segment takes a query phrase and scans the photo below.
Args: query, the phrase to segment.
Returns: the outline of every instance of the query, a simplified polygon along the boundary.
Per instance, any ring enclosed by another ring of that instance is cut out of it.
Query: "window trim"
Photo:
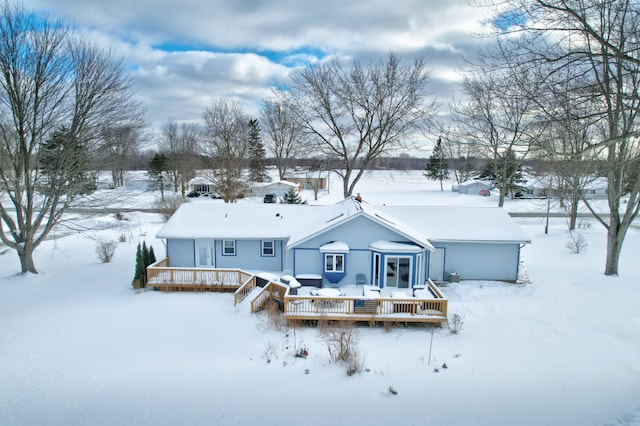
[[[261,256],[264,257],[274,257],[275,255],[275,240],[261,240]],[[269,248],[271,252],[270,254],[264,252],[267,247],[265,247],[265,243],[270,243],[271,247]]]
[[[325,253],[324,260],[324,272],[333,273],[345,273],[345,253]],[[328,260],[330,257],[332,260],[332,270],[328,269]],[[338,264],[337,258],[341,258],[341,263],[340,261],[341,269],[338,270],[336,267]]]
[[[235,256],[237,252],[236,241],[237,240],[222,240],[222,255],[225,256]],[[227,248],[226,244],[227,242],[231,242],[233,251],[232,253],[227,253]]]

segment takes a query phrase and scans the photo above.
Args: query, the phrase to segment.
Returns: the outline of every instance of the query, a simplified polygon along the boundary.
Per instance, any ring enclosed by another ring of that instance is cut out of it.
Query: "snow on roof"
[[[250,186],[257,188],[282,187],[286,187],[288,186],[292,188],[296,188],[300,185],[297,183],[281,180],[282,181],[270,182],[255,182]]]
[[[310,208],[306,205],[286,204],[258,204],[254,205],[225,203],[221,204],[211,203],[184,203],[158,232],[157,238],[191,239],[198,238],[237,239],[284,239],[289,237],[293,229],[301,229],[310,220],[326,211],[328,206],[317,206],[322,208]]]
[[[324,253],[325,252],[338,252],[343,253],[341,252],[348,253],[349,251],[349,247],[347,243],[339,241],[329,243],[325,244],[319,248],[320,252]]]
[[[205,177],[201,176],[196,176],[188,182],[188,185],[195,185],[206,184],[211,185],[212,183],[213,182],[209,179]]]
[[[490,187],[492,186],[492,182],[491,181],[483,180],[475,179],[477,180],[469,180],[458,184],[458,187],[464,187],[469,186],[475,184],[480,184],[485,185]]]
[[[382,240],[378,240],[370,244],[370,248],[378,251],[393,252],[411,252],[413,253],[422,250],[420,246],[413,244],[394,242]]]
[[[336,204],[334,209],[325,221],[318,222],[311,226],[305,227],[304,230],[291,236],[286,248],[292,248],[328,230],[345,223],[357,217],[364,216],[402,235],[406,238],[430,250],[435,250],[424,233],[419,230],[414,228],[371,205],[365,202],[358,202],[352,196]]]
[[[511,218],[504,209],[496,207],[459,207],[437,206],[384,206],[385,210],[409,224],[422,229],[432,242],[438,241],[447,242],[482,241],[491,242],[530,243],[531,239]]]
[[[287,248],[291,248],[357,217],[365,217],[396,232],[416,244],[434,251],[431,241],[452,242],[478,241],[530,243],[531,239],[509,216],[505,210],[495,207],[395,206],[373,206],[365,202],[360,203],[350,197],[334,205],[321,206],[315,205],[261,204],[237,204],[184,203],[157,234],[158,238],[192,239],[199,238],[232,239],[288,239]]]

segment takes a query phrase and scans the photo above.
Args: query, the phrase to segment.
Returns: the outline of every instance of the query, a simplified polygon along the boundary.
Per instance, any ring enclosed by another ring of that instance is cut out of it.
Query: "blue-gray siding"
[[[346,276],[341,280],[340,284],[355,284],[357,273],[364,273],[367,277],[368,282],[372,283],[372,272],[373,254],[369,248],[370,244],[378,240],[382,240],[398,242],[410,242],[406,238],[383,226],[364,217],[358,217],[307,241],[295,248],[294,261],[294,274],[321,274],[323,270],[323,255],[318,248],[332,241],[340,241],[346,243],[349,247],[349,252],[346,256],[345,267]]]
[[[445,249],[444,273],[445,280],[450,272],[458,272],[461,279],[482,280],[498,280],[513,281],[517,280],[519,260],[519,244],[495,243],[446,243],[432,242],[436,247]]]
[[[167,256],[169,257],[171,266],[180,267],[195,267],[195,249],[194,240],[180,239],[170,239],[166,241],[167,247]]]

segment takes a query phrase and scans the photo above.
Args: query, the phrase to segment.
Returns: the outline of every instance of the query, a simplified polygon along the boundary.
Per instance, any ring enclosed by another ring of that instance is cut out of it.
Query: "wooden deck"
[[[249,290],[247,293],[251,291],[250,283],[253,282],[253,287],[255,287],[255,276],[239,269],[218,269],[169,267],[169,258],[165,258],[147,267],[147,287],[153,287],[161,290],[172,291],[205,291],[234,292],[245,285]]]
[[[285,319],[292,321],[307,321],[312,324],[321,320],[332,321],[346,320],[374,324],[381,322],[406,323],[441,323],[447,321],[448,300],[431,280],[426,283],[433,298],[402,297],[373,297],[346,295],[335,296],[303,295],[292,295],[288,286],[277,281],[270,281],[262,288],[254,294],[256,287],[256,276],[239,269],[210,269],[170,267],[168,258],[159,261],[147,268],[147,286],[167,291],[205,291],[234,292],[234,303],[238,304],[251,294],[251,313],[263,310],[269,301],[274,300],[281,306]]]
[[[284,317],[289,320],[304,320],[313,322],[320,320],[347,320],[360,322],[364,321],[374,324],[378,322],[417,323],[439,323],[447,321],[448,300],[431,281],[428,282],[431,289],[438,297],[434,299],[426,299],[410,297],[404,298],[380,297],[375,298],[347,296],[326,297],[320,296],[299,296],[286,294],[284,300]]]

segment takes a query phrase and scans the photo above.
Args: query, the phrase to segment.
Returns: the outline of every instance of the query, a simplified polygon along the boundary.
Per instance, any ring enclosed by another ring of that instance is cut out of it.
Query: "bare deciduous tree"
[[[602,149],[596,151],[588,149],[594,142],[593,126],[595,122],[593,118],[593,101],[591,95],[585,96],[582,84],[576,85],[575,78],[576,70],[569,66],[550,74],[542,69],[541,75],[536,79],[541,89],[536,99],[549,123],[547,136],[540,139],[538,146],[538,154],[547,166],[544,171],[549,180],[550,185],[548,197],[556,197],[569,214],[569,230],[572,231],[576,228],[579,205],[590,185],[597,179],[596,164]]]
[[[518,164],[513,165],[513,160],[521,162],[529,152],[533,143],[541,135],[541,129],[535,114],[536,105],[528,93],[521,93],[515,74],[518,72],[505,66],[502,70],[492,64],[487,64],[482,58],[479,64],[462,82],[466,102],[452,103],[451,109],[460,133],[456,138],[463,139],[482,155],[490,160],[494,185],[499,189],[499,200],[498,204],[501,208],[512,181],[520,169]]]
[[[183,123],[179,125],[176,122],[169,120],[162,129],[162,139],[160,145],[160,149],[167,159],[166,164],[167,174],[170,182],[173,186],[173,190],[180,193],[184,197],[189,181],[195,177],[195,171],[197,167],[200,143],[199,139],[201,132],[198,126],[193,123]]]
[[[63,216],[68,207],[81,195],[72,184],[73,179],[85,179],[84,174],[72,165],[81,160],[75,153],[85,156],[93,156],[103,128],[128,122],[130,117],[138,117],[139,106],[130,100],[132,83],[125,71],[124,64],[109,53],[78,39],[62,22],[53,22],[4,1],[0,5],[0,150],[0,187],[5,195],[0,201],[0,240],[16,252],[20,260],[22,272],[36,272],[33,253]],[[59,156],[56,161],[40,161],[41,156],[51,154],[44,147],[62,128],[64,142],[57,147],[65,154]],[[57,177],[65,175],[66,191],[40,191],[45,178]],[[54,164],[59,170],[52,170]]]
[[[120,187],[124,186],[126,172],[129,168],[130,162],[138,151],[141,140],[141,133],[143,125],[143,121],[137,120],[137,121],[125,123],[119,123],[103,127],[100,139],[99,162],[101,167],[106,167],[111,170],[113,187]]]
[[[205,131],[204,150],[212,158],[212,175],[209,177],[214,184],[215,190],[221,195],[225,202],[235,202],[245,191],[247,187],[247,179],[243,173],[243,169],[247,162],[246,158],[248,135],[248,127],[249,119],[243,108],[237,101],[220,100],[215,102],[205,110],[203,115],[206,125]]]
[[[426,91],[431,76],[423,59],[418,59],[408,66],[402,65],[398,56],[390,53],[387,59],[364,66],[357,61],[347,68],[337,59],[307,69],[292,77],[292,82],[280,91],[281,100],[287,104],[296,115],[296,119],[321,154],[335,165],[334,171],[343,179],[343,194],[346,198],[352,194],[356,185],[368,167],[377,159],[407,145],[409,139],[425,129],[436,109]]]
[[[472,178],[477,172],[474,168],[473,160],[476,155],[475,148],[472,144],[466,143],[459,139],[460,131],[452,129],[448,129],[442,133],[445,135],[442,139],[442,149],[446,158],[450,160],[454,177],[457,183],[462,183]]]
[[[296,117],[285,103],[276,101],[264,100],[261,107],[262,125],[268,140],[267,147],[274,157],[279,176],[279,180],[284,180],[286,173],[290,166],[292,160],[299,157],[302,152],[309,156],[308,148],[306,147],[304,129],[296,122]]]
[[[516,10],[522,18],[514,28],[506,30],[511,49],[520,53],[520,61],[530,67],[547,67],[549,75],[571,67],[578,72],[572,73],[572,81],[582,86],[583,97],[577,98],[591,102],[590,129],[595,138],[584,151],[598,152],[602,150],[601,158],[606,162],[608,186],[607,198],[609,211],[607,216],[600,216],[589,200],[583,199],[586,206],[607,230],[607,254],[604,274],[617,276],[619,257],[627,230],[640,211],[640,174],[636,171],[640,159],[639,122],[640,103],[640,2],[636,0],[513,0],[500,3],[501,10]]]

